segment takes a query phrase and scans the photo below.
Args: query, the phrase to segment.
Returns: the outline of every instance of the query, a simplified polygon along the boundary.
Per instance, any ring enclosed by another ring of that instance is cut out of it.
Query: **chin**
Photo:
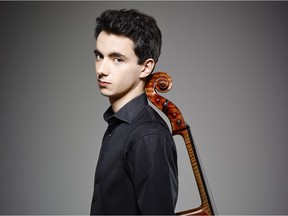
[[[101,96],[110,97],[108,94],[102,92],[99,92],[103,95]]]
[[[109,92],[105,89],[101,89],[101,87],[99,90],[102,95],[108,97],[110,96]],[[105,90],[106,90],[106,91],[105,92]]]

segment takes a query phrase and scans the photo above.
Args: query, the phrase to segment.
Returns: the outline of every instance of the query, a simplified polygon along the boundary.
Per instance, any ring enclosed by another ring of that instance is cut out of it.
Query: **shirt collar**
[[[105,121],[109,123],[109,124],[115,122],[117,118],[118,119],[125,122],[130,123],[131,123],[136,116],[138,112],[144,108],[148,103],[146,93],[142,93],[142,94],[136,97],[123,106],[120,110],[115,113],[113,111],[111,106],[107,109],[103,116]]]

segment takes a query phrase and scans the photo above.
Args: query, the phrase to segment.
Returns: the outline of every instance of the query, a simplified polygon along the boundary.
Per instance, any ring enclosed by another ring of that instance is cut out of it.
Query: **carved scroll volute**
[[[196,208],[176,213],[179,215],[184,216],[197,215],[214,215],[214,210],[211,203],[211,199],[209,195],[202,171],[195,148],[192,136],[189,127],[186,123],[180,111],[175,104],[165,98],[157,93],[156,91],[163,93],[168,92],[172,87],[172,79],[167,73],[163,72],[157,72],[152,74],[150,78],[147,82],[145,88],[147,96],[152,103],[168,117],[171,124],[172,135],[179,135],[183,137],[189,157],[198,188],[200,195],[201,201],[201,205]]]
[[[184,119],[180,111],[175,104],[158,94],[157,94],[155,90],[162,93],[168,92],[172,87],[172,80],[170,76],[166,73],[164,72],[157,72],[153,74],[153,75],[147,83],[145,89],[146,89],[146,93],[150,101],[169,118],[171,124],[172,134],[174,135],[178,133],[176,132],[186,127]]]

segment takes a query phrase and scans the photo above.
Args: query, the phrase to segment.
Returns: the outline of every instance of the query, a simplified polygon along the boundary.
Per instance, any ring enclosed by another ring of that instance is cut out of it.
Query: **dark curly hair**
[[[120,10],[107,10],[103,12],[100,16],[96,18],[95,36],[96,40],[101,31],[103,31],[117,35],[122,35],[127,37],[131,39],[134,43],[134,51],[138,59],[138,64],[143,64],[148,58],[152,58],[155,62],[157,62],[161,52],[162,40],[162,35],[160,30],[157,25],[156,20],[152,17],[141,12],[135,9],[122,9]]]

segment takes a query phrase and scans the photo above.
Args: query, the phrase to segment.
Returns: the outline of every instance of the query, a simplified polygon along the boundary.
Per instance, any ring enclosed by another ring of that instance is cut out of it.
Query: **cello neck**
[[[191,133],[190,128],[186,123],[181,112],[175,104],[165,98],[161,95],[157,94],[156,90],[157,91],[164,93],[168,91],[172,88],[172,79],[167,73],[163,72],[157,72],[153,73],[147,82],[145,88],[147,97],[151,102],[154,105],[165,114],[168,118],[170,122],[172,131],[172,135],[180,135],[184,140],[189,157],[192,169],[196,182],[198,188],[201,201],[200,206],[189,210],[183,211],[176,213],[178,215],[216,215],[216,210],[215,206],[212,201],[212,196],[209,190],[208,183],[205,181],[203,169],[201,165]]]

